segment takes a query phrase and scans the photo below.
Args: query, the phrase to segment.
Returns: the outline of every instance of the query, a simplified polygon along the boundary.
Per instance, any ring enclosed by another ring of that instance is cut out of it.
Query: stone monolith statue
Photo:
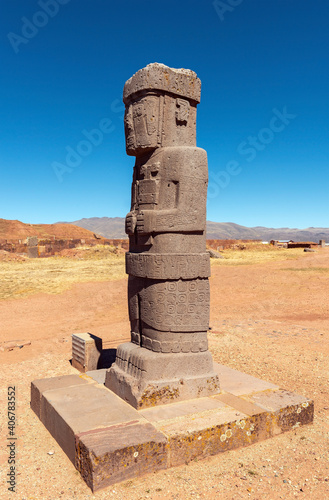
[[[208,176],[206,151],[196,147],[196,107],[200,100],[201,82],[192,70],[170,68],[155,62],[140,70],[125,83],[123,98],[126,107],[125,120],[126,150],[128,155],[137,157],[133,175],[131,209],[126,218],[126,232],[130,239],[129,251],[126,255],[126,271],[129,276],[128,288],[129,315],[131,326],[131,342],[120,345],[117,350],[116,360],[106,375],[106,386],[136,408],[140,408],[205,396],[219,392],[219,380],[213,369],[212,357],[208,350],[207,333],[209,326],[209,290],[210,262],[206,247],[206,204]]]

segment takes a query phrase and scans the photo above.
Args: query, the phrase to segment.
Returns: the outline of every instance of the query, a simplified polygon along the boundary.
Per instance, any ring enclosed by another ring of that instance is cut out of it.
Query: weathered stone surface
[[[124,86],[126,152],[136,158],[133,176],[131,209],[126,218],[126,232],[129,236],[129,251],[126,256],[126,271],[129,275],[128,286],[129,315],[131,326],[131,343],[120,346],[115,364],[110,368],[106,378],[106,386],[128,401],[137,408],[166,403],[172,400],[199,397],[219,392],[219,381],[213,369],[211,356],[208,351],[207,332],[209,325],[209,294],[210,258],[205,243],[207,186],[208,182],[207,156],[204,150],[196,147],[196,106],[200,99],[201,84],[194,71],[170,68],[156,63],[139,70]],[[175,375],[168,374],[168,368],[176,365],[177,369],[171,372]]]
[[[36,236],[31,236],[27,238],[27,243],[28,247],[34,247],[38,245],[38,237]]]
[[[275,390],[280,388],[276,385],[268,382],[257,378],[226,366],[214,362],[214,368],[220,380],[223,391],[227,392],[236,396],[239,396],[256,392],[265,391],[269,389]]]
[[[185,414],[183,419],[174,407],[178,405],[170,405],[171,410],[162,416],[152,414],[155,409],[141,411],[144,417],[150,420],[160,432],[166,435],[170,443],[170,459],[169,466],[177,466],[188,462],[196,458],[204,458],[211,455],[235,449],[252,444],[306,424],[313,423],[313,402],[302,396],[287,391],[267,389],[269,390],[254,393],[250,391],[246,396],[238,397],[228,393],[214,396],[200,400],[215,400],[222,405],[216,409],[208,404],[189,414]],[[240,380],[246,374],[240,373]],[[246,375],[246,383],[250,377]]]
[[[148,90],[152,91],[157,90],[181,96],[200,103],[201,82],[197,77],[196,73],[190,70],[170,68],[160,63],[152,63],[138,71],[126,82],[123,95],[123,99],[126,105],[129,101],[129,98],[134,94]]]
[[[89,333],[78,333],[72,335],[72,366],[83,372],[95,370],[99,367],[99,363],[102,351],[102,339],[96,336]]]
[[[217,251],[213,249],[208,249],[208,251],[207,251],[209,254],[211,258],[218,259],[222,259],[224,258],[223,255],[222,255]]]
[[[165,277],[172,280],[183,279],[187,280],[195,278],[195,276],[202,278],[206,278],[210,276],[210,263],[208,253],[202,254],[154,254],[134,253],[126,252],[126,269],[127,273],[139,277],[145,278],[160,279]]]
[[[229,406],[224,406],[217,409],[205,411],[201,411],[184,416],[168,420],[162,420],[152,423],[159,431],[166,435],[170,443],[170,459],[169,466],[171,467],[187,463],[196,458],[204,458],[222,452],[227,451],[251,444],[257,441],[256,435],[250,432],[254,425],[254,420],[252,420],[246,415]],[[250,435],[246,435],[249,430]]]
[[[220,410],[228,405],[224,402],[220,401],[216,396],[212,397],[204,397],[196,399],[193,399],[186,401],[177,402],[170,404],[152,407],[140,410],[139,413],[148,421],[155,424],[164,421],[172,421],[178,418],[205,412],[211,410]]]
[[[116,362],[107,373],[105,385],[114,392],[137,409],[189,399],[206,396],[219,392],[218,378],[214,375],[211,355],[209,351],[190,353],[166,353],[158,353],[139,347],[131,342],[118,347]]]
[[[81,433],[100,428],[106,428],[115,424],[130,422],[137,423],[142,419],[134,409],[120,398],[106,389],[103,385],[96,384],[92,378],[85,376],[72,375],[72,376],[57,377],[53,379],[47,379],[33,382],[31,389],[31,406],[37,414],[42,422],[74,464],[76,459],[75,436]]]
[[[215,396],[213,398],[227,405],[235,408],[246,415],[251,416],[262,413],[267,411],[261,407],[254,404],[246,400],[241,397],[236,396],[230,393],[223,393]]]
[[[30,405],[32,409],[36,414],[41,421],[44,421],[40,411],[41,407],[40,403],[41,401],[42,394],[50,390],[55,389],[66,388],[72,386],[76,386],[90,383],[87,378],[82,378],[78,376],[74,375],[67,375],[63,376],[34,380],[31,384],[31,400]]]
[[[36,236],[32,236],[34,237],[28,237],[27,240],[27,256],[30,258],[38,258],[39,256],[38,241],[38,237]]]
[[[314,411],[314,402],[303,396],[293,393],[293,392],[280,389],[276,391],[268,391],[249,395],[247,399],[262,408],[271,415],[271,426],[272,436],[288,430],[313,421]]]
[[[28,246],[27,249],[27,254],[28,258],[37,258],[39,257],[39,253],[38,246]]]
[[[105,368],[101,368],[103,369],[99,369],[85,372],[86,375],[90,377],[99,384],[104,384],[105,382],[106,375],[107,369]]]
[[[115,394],[97,383],[85,374],[33,381],[31,389],[31,406],[68,456],[93,492],[114,483],[166,468],[186,463],[196,458],[201,458],[252,444],[292,429],[298,432],[298,427],[313,422],[313,401],[291,392],[278,389],[275,385],[219,365],[215,366],[223,375],[224,382],[221,394],[146,408],[138,411]],[[240,395],[227,391],[228,387]],[[178,370],[174,365],[169,370]]]
[[[77,436],[77,460],[76,465],[82,477],[90,488],[94,491],[118,482],[168,468],[168,439],[152,425],[146,423],[132,423],[115,425],[101,431],[84,433]]]

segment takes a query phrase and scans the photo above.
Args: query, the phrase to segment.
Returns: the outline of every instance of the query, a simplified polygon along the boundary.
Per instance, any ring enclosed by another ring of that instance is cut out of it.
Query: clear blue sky
[[[17,219],[31,223],[47,223],[76,220],[84,217],[125,216],[130,206],[130,187],[134,159],[125,155],[123,122],[122,89],[126,80],[139,69],[152,62],[160,62],[169,66],[193,69],[202,80],[201,103],[198,107],[197,141],[208,153],[210,179],[207,220],[254,226],[289,227],[328,226],[329,78],[329,2],[325,0],[235,0],[212,1],[88,0],[1,0],[1,46],[1,131],[0,154],[1,178],[0,218]],[[86,133],[101,126],[105,132],[98,134],[94,145],[84,142],[80,148],[84,156],[66,159],[68,151],[76,151],[80,142],[88,140]],[[62,164],[67,170],[56,175],[54,165]]]

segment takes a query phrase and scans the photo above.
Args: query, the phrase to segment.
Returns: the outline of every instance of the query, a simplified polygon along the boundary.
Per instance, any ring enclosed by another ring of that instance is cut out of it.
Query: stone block
[[[269,389],[276,389],[280,388],[276,385],[238,371],[226,366],[214,363],[214,369],[220,380],[221,385],[221,389],[226,392],[230,393],[236,396],[240,396],[244,394],[249,394],[253,392],[257,392],[262,391]]]
[[[201,411],[187,415],[183,418],[176,418],[165,421],[153,422],[156,428],[168,437],[170,444],[170,459],[169,466],[172,467],[187,463],[196,458],[205,458],[212,455],[237,448],[251,443],[256,440],[253,437],[246,434],[253,424],[248,416],[231,407],[224,406],[216,409]]]
[[[37,246],[33,247],[34,246],[28,246],[27,249],[27,254],[28,258],[38,258],[39,256],[38,248]]]
[[[116,362],[108,371],[106,376],[105,385],[134,407],[138,409],[180,401],[202,397],[219,392],[218,378],[214,375],[212,358],[209,351],[193,353],[178,353],[173,356],[169,353],[157,353],[130,343],[119,345],[117,352]]]
[[[31,386],[31,400],[30,405],[32,409],[36,414],[41,421],[43,421],[43,418],[41,414],[41,399],[43,394],[50,390],[55,389],[68,388],[66,387],[88,384],[89,380],[86,378],[82,378],[76,375],[66,375],[64,376],[53,377],[51,378],[39,379],[32,381]]]
[[[90,377],[99,384],[103,384],[105,383],[106,371],[107,371],[106,368],[101,369],[95,370],[85,372],[86,376]]]
[[[97,368],[100,368],[99,364],[102,351],[102,339],[96,336],[89,333],[78,333],[72,335],[72,366],[83,372],[97,370]]]
[[[306,397],[297,394],[290,391],[280,389],[275,391],[266,391],[250,395],[246,399],[264,409],[269,414],[270,430],[270,436],[278,434],[311,422],[313,421],[314,413],[314,402]]]
[[[31,236],[27,238],[27,245],[30,247],[34,247],[38,245],[38,237],[36,236]]]
[[[225,404],[214,397],[205,397],[198,399],[192,399],[187,401],[177,402],[170,404],[152,407],[140,410],[139,413],[147,420],[152,423],[161,422],[165,420],[170,420],[191,415],[210,410],[217,410],[226,406]]]
[[[167,468],[168,456],[168,442],[166,437],[149,423],[132,423],[115,425],[102,431],[85,433],[77,436],[77,467],[82,477],[90,488],[95,491],[115,483]]]
[[[249,416],[251,416],[266,412],[266,409],[256,405],[249,401],[242,398],[243,397],[238,397],[233,394],[227,393],[223,393],[219,395],[213,397],[222,403],[235,408],[239,411]]]
[[[77,378],[64,381],[56,378],[52,384],[46,383],[41,393],[40,403],[39,418],[67,455],[75,465],[76,459],[75,435],[100,428],[105,428],[118,423],[132,422],[137,423],[142,419],[134,409],[117,396],[109,391],[105,387],[94,382],[91,378],[87,377],[79,383],[80,376],[70,376]],[[40,384],[31,383],[35,386],[40,390]]]

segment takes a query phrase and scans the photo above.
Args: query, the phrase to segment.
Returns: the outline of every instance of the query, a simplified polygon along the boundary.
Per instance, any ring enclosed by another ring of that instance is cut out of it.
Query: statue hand
[[[146,232],[145,229],[145,216],[143,212],[141,212],[137,217],[136,227],[137,233],[142,234],[143,234]]]
[[[125,230],[126,234],[130,235],[134,234],[135,229],[136,225],[136,214],[133,212],[129,212],[126,217],[125,222]]]

